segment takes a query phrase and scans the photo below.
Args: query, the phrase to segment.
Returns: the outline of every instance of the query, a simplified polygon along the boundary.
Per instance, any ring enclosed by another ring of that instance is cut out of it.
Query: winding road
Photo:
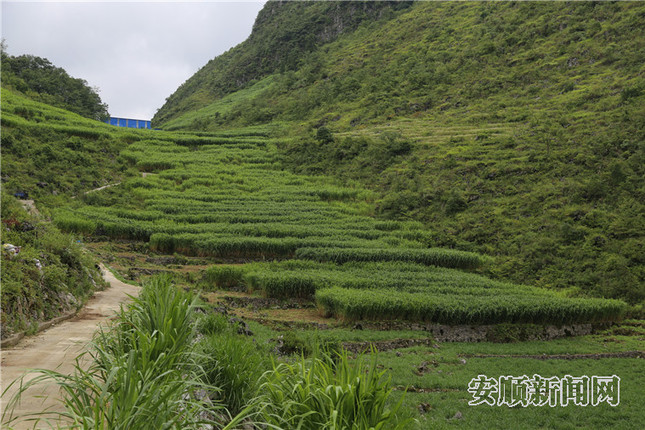
[[[17,345],[0,351],[2,392],[7,391],[0,400],[0,408],[3,412],[10,398],[14,395],[18,388],[17,384],[10,386],[11,382],[24,375],[28,369],[42,369],[55,370],[62,373],[71,373],[74,367],[75,359],[85,348],[100,324],[110,319],[123,303],[127,302],[130,295],[138,295],[139,287],[120,282],[113,274],[101,265],[103,276],[110,285],[106,290],[96,292],[83,309],[73,318],[50,328],[35,336],[23,338]],[[59,411],[63,408],[58,399],[58,387],[51,384],[46,386],[34,387],[23,394],[21,402],[13,413],[19,416],[46,411]],[[33,422],[12,422],[10,428],[19,429],[35,428]]]

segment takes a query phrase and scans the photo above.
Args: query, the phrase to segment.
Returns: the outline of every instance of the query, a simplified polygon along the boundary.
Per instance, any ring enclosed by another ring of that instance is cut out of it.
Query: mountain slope
[[[119,151],[124,148],[132,137],[132,131],[120,130],[98,121],[91,120],[66,110],[32,100],[8,89],[2,87],[2,187],[12,194],[21,192],[37,199],[55,200],[57,195],[63,194],[74,195],[110,183],[116,182],[125,176],[132,174],[123,160],[117,158]]]
[[[169,97],[153,118],[154,124],[161,124],[185,112],[203,107],[214,99],[247,87],[256,81],[272,73],[297,69],[303,56],[319,47],[336,39],[339,35],[353,31],[364,20],[378,19],[410,6],[409,2],[323,2],[269,1],[258,15],[251,36],[241,44],[209,62]]]
[[[498,261],[489,274],[552,288],[570,288],[582,294],[623,297],[636,304],[645,298],[644,240],[645,112],[645,62],[644,5],[637,3],[445,3],[421,2],[384,20],[365,20],[355,30],[302,56],[297,68],[276,73],[225,98],[203,89],[203,98],[191,109],[180,91],[171,97],[181,115],[163,123],[165,127],[210,130],[247,125],[278,124],[294,138],[282,147],[285,165],[298,171],[334,173],[347,180],[357,180],[381,193],[379,209],[383,216],[420,219],[434,230],[432,245],[454,247],[497,255]],[[243,44],[235,48],[240,56],[261,57]],[[257,26],[249,41],[260,34]]]

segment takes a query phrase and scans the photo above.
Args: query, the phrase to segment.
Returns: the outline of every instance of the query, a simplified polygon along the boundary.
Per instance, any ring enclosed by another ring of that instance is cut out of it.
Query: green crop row
[[[96,235],[107,236],[119,239],[127,239],[147,241],[150,237],[151,233],[149,226],[150,222],[114,218],[111,220],[99,220],[73,214],[58,214],[54,220],[54,224],[63,231],[68,232],[73,232],[88,235]]]
[[[321,237],[315,236],[303,238],[286,237],[282,238],[238,236],[234,235],[182,234],[173,235],[162,233],[157,233],[150,236],[150,248],[154,251],[169,253],[175,252],[187,255],[223,257],[221,258],[254,259],[281,258],[292,257],[297,249],[303,247],[343,247],[371,246],[372,241],[361,239],[357,239],[344,235],[333,237]],[[384,241],[375,243],[385,245]]]
[[[616,300],[594,299],[576,299],[551,297],[513,295],[469,296],[458,296],[411,293],[385,289],[374,290],[347,289],[335,287],[316,291],[316,301],[326,314],[346,320],[379,320],[388,319],[420,321],[449,324],[482,324],[515,323],[552,324],[587,323],[609,321],[620,317],[626,306],[624,302]]]
[[[304,248],[297,251],[296,258],[320,261],[329,261],[337,263],[343,263],[351,261],[404,261],[453,268],[470,269],[479,267],[486,261],[482,255],[470,252],[439,248],[425,249],[368,248],[337,249],[331,248],[322,249],[316,248]]]
[[[554,292],[527,286],[495,281],[482,276],[453,269],[440,268],[405,262],[357,262],[341,265],[303,260],[290,260],[279,262],[247,264],[243,269],[236,269],[237,279],[230,279],[230,274],[226,274],[227,281],[221,285],[218,281],[220,272],[227,273],[229,266],[214,266],[204,271],[204,279],[216,287],[237,286],[245,285],[248,289],[261,291],[269,297],[298,297],[313,298],[315,291],[333,286],[351,289],[385,289],[419,293],[470,296],[488,296],[498,294],[555,297]]]

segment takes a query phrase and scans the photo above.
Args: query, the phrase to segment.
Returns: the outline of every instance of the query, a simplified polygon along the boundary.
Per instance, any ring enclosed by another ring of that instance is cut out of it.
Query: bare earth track
[[[38,334],[24,339],[13,347],[0,351],[2,391],[5,391],[11,382],[22,376],[29,369],[42,369],[55,370],[62,373],[71,373],[76,358],[85,348],[100,324],[110,319],[123,303],[127,301],[129,295],[136,295],[140,288],[124,283],[115,278],[112,273],[102,266],[103,275],[110,287],[95,294],[77,316]],[[17,416],[55,410],[60,410],[61,406],[57,399],[58,390],[56,386],[51,385],[27,391],[18,407],[14,411]],[[9,400],[19,387],[14,383],[0,399],[0,406],[3,412]],[[12,423],[13,429],[33,428],[33,423]]]

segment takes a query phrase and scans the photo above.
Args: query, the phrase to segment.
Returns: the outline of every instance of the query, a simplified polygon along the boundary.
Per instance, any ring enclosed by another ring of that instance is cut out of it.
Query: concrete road
[[[103,277],[109,282],[110,287],[103,291],[96,292],[76,317],[52,327],[34,336],[25,338],[13,347],[0,351],[1,363],[0,369],[1,373],[0,378],[3,392],[12,382],[21,377],[30,369],[42,369],[55,370],[62,373],[71,373],[74,367],[75,359],[85,348],[100,324],[112,317],[122,303],[128,302],[128,295],[138,295],[139,287],[126,284],[116,279],[112,273],[102,266]],[[59,394],[57,386],[51,384],[47,386],[34,387],[23,394],[21,402],[14,411],[14,415],[22,416],[45,411],[62,411],[63,407],[58,399]],[[13,384],[0,400],[0,410],[4,411],[8,401],[18,391],[18,384]],[[1,428],[25,429],[34,427],[34,422],[11,422],[10,427],[5,424]],[[49,428],[48,424],[42,423],[35,428]],[[34,377],[27,376],[26,380]]]

